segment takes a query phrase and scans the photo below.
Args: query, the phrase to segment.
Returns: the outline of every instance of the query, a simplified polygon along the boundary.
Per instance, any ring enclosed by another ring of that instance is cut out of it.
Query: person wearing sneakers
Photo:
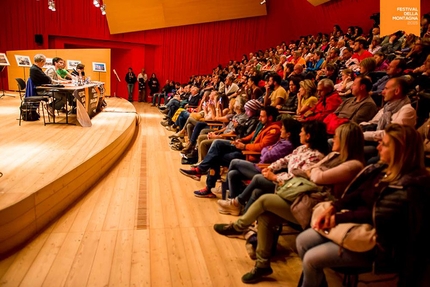
[[[266,146],[271,145],[278,141],[280,134],[280,127],[279,122],[275,122],[278,115],[278,111],[275,107],[269,106],[263,108],[260,113],[260,121],[255,131],[246,137],[233,141],[216,139],[212,144],[206,156],[198,166],[188,170],[184,169],[180,169],[180,172],[184,175],[199,181],[202,175],[207,173],[206,187],[200,190],[194,192],[196,197],[202,197],[215,198],[216,196],[211,192],[211,188],[215,187],[216,182],[220,175],[220,165],[228,166],[231,160],[235,158],[245,158],[241,151],[260,151]]]
[[[217,203],[224,212],[240,210],[245,206],[245,212],[257,198],[266,193],[274,193],[277,184],[287,181],[293,177],[293,171],[299,170],[305,170],[322,159],[328,150],[326,127],[325,124],[319,121],[313,121],[303,124],[300,134],[300,142],[302,145],[297,148],[290,154],[272,163],[266,168],[252,177],[250,184],[242,191],[235,186],[235,181],[230,188],[232,200],[221,200]],[[274,172],[287,168],[287,172],[280,172],[276,174]]]
[[[252,204],[245,214],[239,218],[236,222],[228,224],[214,224],[214,230],[219,234],[231,237],[241,236],[255,220],[258,220],[257,233],[256,263],[252,271],[245,274],[242,278],[242,282],[247,283],[255,283],[261,280],[263,276],[269,275],[273,272],[270,266],[270,260],[275,231],[275,227],[286,221],[298,225],[300,224],[291,210],[292,201],[284,199],[283,195],[277,193],[273,194],[265,194]],[[336,131],[332,152],[319,162],[308,169],[301,175],[299,175],[307,178],[318,185],[323,185],[327,191],[336,198],[340,198],[343,191],[359,172],[363,169],[364,155],[363,149],[364,139],[360,127],[354,123],[347,123],[340,126]]]
[[[300,123],[292,118],[289,117],[282,120],[282,124],[280,140],[276,143],[274,145],[268,146],[262,149],[259,163],[257,164],[241,159],[235,159],[231,161],[227,175],[227,181],[230,193],[230,198],[234,198],[240,194],[243,190],[243,180],[251,180],[255,175],[260,174],[262,170],[262,166],[267,165],[281,158],[290,154],[296,148],[300,145],[300,139],[299,135],[301,127]],[[239,215],[242,207],[240,204],[232,204],[232,200],[218,200],[219,212],[223,214]]]

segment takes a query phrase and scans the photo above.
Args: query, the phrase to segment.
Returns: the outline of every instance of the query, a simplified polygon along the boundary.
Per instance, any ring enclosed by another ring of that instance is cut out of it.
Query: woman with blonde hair
[[[291,207],[294,202],[300,198],[297,194],[295,199],[292,194],[294,185],[290,186],[289,180],[284,183],[279,183],[275,194],[265,194],[258,198],[249,208],[244,215],[239,218],[236,222],[228,224],[215,224],[214,228],[217,233],[231,237],[236,237],[242,235],[255,220],[258,220],[258,224],[256,256],[257,260],[254,268],[242,277],[242,282],[247,283],[254,283],[260,281],[263,276],[269,275],[273,272],[270,265],[271,250],[276,227],[286,221],[297,225],[300,223],[295,213],[292,212]],[[304,177],[319,186],[325,186],[326,191],[331,190],[333,195],[338,195],[360,171],[363,167],[363,151],[364,141],[363,134],[360,127],[354,123],[347,123],[340,126],[336,131],[332,152],[304,172],[293,171],[296,177]],[[285,186],[287,191],[279,194],[279,186]],[[300,215],[306,210],[300,210]],[[290,194],[287,193],[291,190]]]
[[[308,79],[304,80],[299,83],[300,86],[299,91],[297,95],[298,101],[298,106],[296,114],[299,116],[304,115],[307,111],[313,107],[314,107],[318,100],[316,96],[315,97],[316,91],[316,86],[313,81],[312,81]]]
[[[366,76],[370,73],[376,70],[376,60],[372,57],[371,57],[363,59],[360,63],[360,75],[362,75]]]
[[[416,130],[410,126],[391,124],[386,127],[385,134],[378,147],[381,162],[369,166],[356,177],[345,191],[341,199],[331,202],[331,206],[317,217],[312,227],[301,233],[297,238],[296,242],[298,253],[302,260],[303,272],[299,286],[321,286],[325,284],[324,268],[338,267],[355,268],[369,268],[373,266],[375,272],[381,271],[396,272],[399,276],[398,286],[429,286],[428,273],[430,266],[428,259],[430,255],[428,227],[430,223],[430,214],[428,210],[430,195],[430,176],[424,167],[424,157],[422,139]],[[342,223],[367,223],[373,225],[376,231],[375,246],[372,250],[365,252],[355,252],[341,247],[320,234],[317,230],[323,230],[329,233],[331,228]]]

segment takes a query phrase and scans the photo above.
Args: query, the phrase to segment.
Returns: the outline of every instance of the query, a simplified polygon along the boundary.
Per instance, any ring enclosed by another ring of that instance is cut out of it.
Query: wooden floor
[[[43,120],[32,122],[23,122],[20,127],[17,120],[20,102],[18,98],[5,97],[1,99],[0,127],[3,134],[0,140],[0,170],[4,175],[1,180],[0,189],[0,256],[29,239],[60,215],[67,207],[88,190],[116,161],[121,156],[132,141],[137,129],[137,116],[134,106],[122,99],[116,98],[108,99],[109,107],[92,119],[92,128],[84,128],[78,125],[43,125]],[[60,114],[57,120],[64,121],[64,114]],[[76,121],[76,116],[70,116],[70,121]]]
[[[19,251],[0,261],[0,286],[166,286],[246,286],[240,281],[241,276],[252,268],[254,263],[247,255],[243,240],[226,238],[215,233],[212,228],[214,223],[232,221],[235,217],[218,214],[215,199],[201,199],[193,196],[193,190],[204,187],[204,181],[197,182],[183,176],[177,171],[181,167],[179,153],[169,149],[167,137],[170,133],[159,124],[162,116],[157,109],[145,103],[133,103],[140,117],[139,132],[134,142],[116,165],[82,198],[64,214]],[[257,286],[296,286],[301,270],[300,260],[294,250],[294,236],[282,236],[278,246],[279,256],[273,259],[274,274]],[[338,274],[330,273],[329,280],[330,286],[341,286]],[[0,181],[0,186],[4,185],[4,176]]]

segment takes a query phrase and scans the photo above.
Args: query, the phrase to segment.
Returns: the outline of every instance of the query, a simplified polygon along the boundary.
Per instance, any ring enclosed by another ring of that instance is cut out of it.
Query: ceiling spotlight
[[[266,3],[266,0],[264,0],[259,3],[262,5]]]
[[[101,4],[100,11],[101,9],[101,14],[104,15],[106,15],[106,10],[105,9],[106,7],[104,3],[102,6]]]
[[[55,5],[55,1],[53,0],[49,0],[48,3],[48,9],[52,11],[53,12],[57,11],[56,10]]]
[[[98,8],[99,6],[100,8],[100,4],[99,0],[94,0],[93,2],[94,6]]]

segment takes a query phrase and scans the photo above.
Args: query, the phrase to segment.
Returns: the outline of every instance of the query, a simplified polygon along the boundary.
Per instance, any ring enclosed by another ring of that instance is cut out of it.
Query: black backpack
[[[36,107],[31,107],[21,107],[22,120],[25,121],[35,121],[39,120],[40,116],[38,112]]]

